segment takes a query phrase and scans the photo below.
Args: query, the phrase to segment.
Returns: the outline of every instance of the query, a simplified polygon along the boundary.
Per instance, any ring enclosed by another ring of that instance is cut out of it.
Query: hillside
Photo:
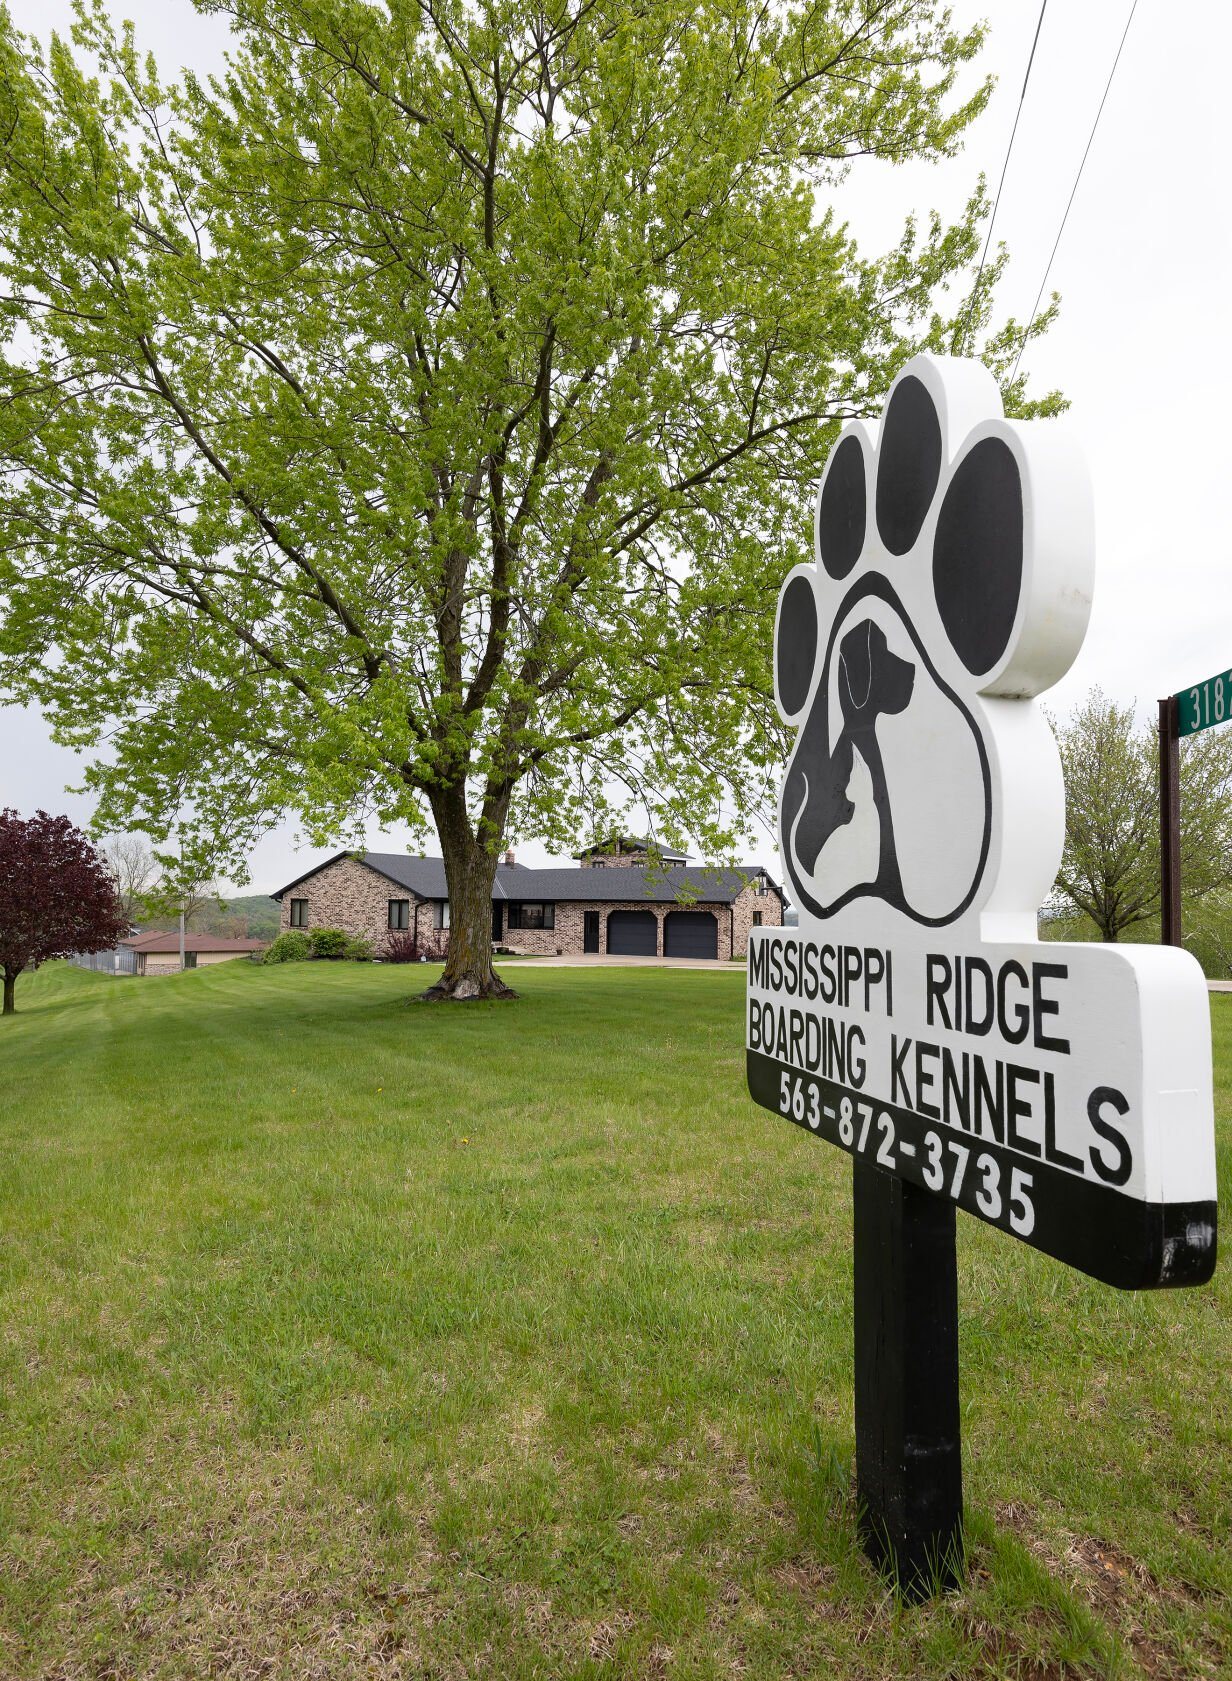
[[[266,895],[255,894],[224,899],[222,909],[215,901],[193,914],[189,926],[195,931],[234,937],[273,939],[279,931],[280,904]],[[174,929],[177,925],[176,917],[145,918],[140,925],[143,931]]]

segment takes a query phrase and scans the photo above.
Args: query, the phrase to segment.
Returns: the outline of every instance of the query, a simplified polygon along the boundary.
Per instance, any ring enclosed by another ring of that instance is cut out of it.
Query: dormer
[[[687,865],[688,855],[660,845],[648,837],[635,837],[624,835],[614,835],[583,850],[574,856],[582,867],[648,867],[671,868]]]

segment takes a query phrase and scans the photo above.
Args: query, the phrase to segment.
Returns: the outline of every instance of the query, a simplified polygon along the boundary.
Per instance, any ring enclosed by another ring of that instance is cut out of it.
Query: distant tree
[[[158,865],[146,842],[138,835],[121,835],[104,845],[101,850],[113,873],[123,914],[131,924],[141,920],[147,912],[149,894],[158,875]]]
[[[235,857],[287,809],[320,845],[354,833],[357,812],[437,829],[453,926],[439,997],[503,993],[491,963],[491,892],[499,851],[518,832],[566,845],[587,817],[630,805],[671,841],[687,830],[710,852],[729,848],[766,801],[783,754],[770,683],[770,633],[781,576],[807,550],[808,504],[828,448],[848,417],[869,414],[914,351],[966,349],[1001,376],[1012,411],[1028,411],[1014,364],[1023,329],[990,324],[1001,254],[970,283],[988,204],[979,186],[955,224],[914,217],[888,254],[863,257],[832,207],[838,183],[866,161],[950,157],[987,99],[987,82],[955,91],[983,36],[920,0],[198,0],[230,18],[234,42],[224,77],[166,83],[101,0],[87,0],[73,34],[44,53],[0,12],[0,335],[12,343],[0,377],[0,691],[39,703],[64,735],[108,750],[89,770],[103,820],[167,831],[189,806],[203,835],[231,826]]]
[[[169,903],[184,914],[185,927],[189,929],[203,925],[207,915],[211,919],[223,911],[224,904],[213,881],[188,881],[181,887],[177,887],[174,878],[170,878],[160,890],[166,894]]]
[[[87,839],[65,816],[52,816],[41,810],[25,820],[13,809],[0,810],[0,972],[3,976],[3,1015],[13,1014],[16,978],[27,968],[57,957],[106,949],[129,931],[111,869]]]
[[[1136,724],[1133,706],[1120,707],[1095,688],[1064,723],[1052,722],[1061,753],[1066,789],[1066,840],[1054,901],[1058,909],[1089,916],[1104,941],[1116,941],[1126,928],[1161,914],[1157,728]],[[1183,897],[1193,901],[1232,883],[1232,732],[1211,729],[1181,742],[1181,868]]]
[[[1232,974],[1232,891],[1216,890],[1198,900],[1190,902],[1185,911],[1184,922],[1184,944],[1198,959],[1209,978],[1228,979]]]
[[[193,925],[196,930],[228,937],[247,937],[272,939],[280,929],[281,908],[279,904],[263,895],[232,898],[207,905],[194,912]]]
[[[214,919],[226,909],[214,881],[202,874],[200,850],[185,842],[181,831],[177,851],[154,850],[153,860],[159,874],[146,891],[147,923],[152,926],[177,927],[182,913],[185,929]],[[211,926],[209,931],[218,932]]]
[[[281,923],[281,905],[265,895],[251,895],[228,900],[228,912],[243,918],[245,925],[241,931],[246,937],[272,939],[278,933]]]

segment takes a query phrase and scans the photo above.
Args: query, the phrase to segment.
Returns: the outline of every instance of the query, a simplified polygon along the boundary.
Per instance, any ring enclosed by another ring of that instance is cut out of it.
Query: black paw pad
[[[864,548],[867,514],[866,470],[864,453],[857,438],[849,436],[841,441],[834,452],[819,500],[817,524],[817,548],[822,564],[833,579],[842,580],[852,571]]]
[[[816,597],[807,578],[796,576],[787,585],[780,597],[775,652],[776,688],[780,707],[786,716],[793,717],[803,711],[809,695],[816,662],[818,631]]]
[[[907,375],[895,386],[884,415],[878,455],[876,507],[878,532],[889,553],[898,557],[908,552],[916,542],[935,495],[941,470],[942,444],[940,423],[933,402],[919,378]]]
[[[938,610],[951,645],[971,675],[981,675],[992,668],[1005,652],[1015,623],[1021,591],[1023,562],[1023,501],[1021,475],[1013,454],[1001,438],[988,437],[975,444],[956,467],[940,510],[933,547],[933,582]]]

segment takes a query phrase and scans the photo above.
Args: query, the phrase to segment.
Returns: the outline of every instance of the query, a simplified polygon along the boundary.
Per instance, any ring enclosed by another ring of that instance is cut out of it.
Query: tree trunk
[[[515,997],[515,993],[495,973],[492,963],[492,894],[498,854],[475,838],[466,808],[464,792],[448,790],[432,801],[432,808],[442,849],[450,906],[450,926],[444,974],[423,996],[427,1001],[457,1001]]]
[[[9,1015],[15,1013],[15,985],[17,977],[17,972],[10,973],[6,969],[3,979],[3,1004],[2,1015]]]

